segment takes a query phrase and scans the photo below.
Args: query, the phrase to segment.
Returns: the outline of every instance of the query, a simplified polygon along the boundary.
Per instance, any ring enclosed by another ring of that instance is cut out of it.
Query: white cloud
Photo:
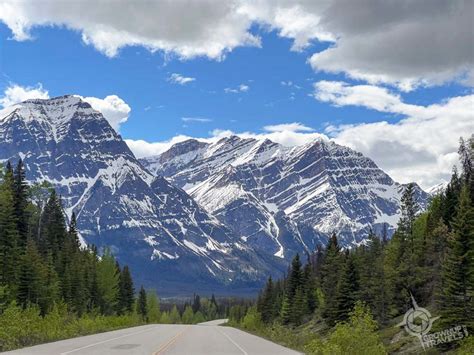
[[[234,88],[225,88],[224,91],[226,93],[238,93],[245,92],[249,91],[250,87],[249,86],[244,84],[240,84],[238,87]]]
[[[2,97],[0,97],[0,105],[5,108],[24,101],[30,99],[48,99],[49,95],[48,91],[43,88],[41,83],[34,87],[25,87],[15,84],[11,84],[6,88]]]
[[[0,5],[0,20],[11,29],[14,40],[26,40],[32,38],[31,30],[40,26],[63,26],[81,33],[83,41],[111,57],[117,55],[120,49],[127,46],[142,46],[152,51],[160,50],[169,56],[174,54],[183,59],[188,59],[199,56],[220,60],[229,52],[240,46],[261,46],[260,38],[251,31],[256,25],[265,30],[275,30],[281,36],[293,40],[292,50],[303,50],[314,40],[332,42],[330,47],[312,55],[309,61],[315,70],[336,73],[344,73],[353,78],[365,80],[370,83],[387,83],[408,91],[420,85],[436,85],[454,79],[472,87],[474,80],[472,30],[474,2],[461,0],[441,1],[423,0],[402,2],[363,0],[358,1],[332,0],[262,0],[258,1],[242,0],[217,1],[213,0],[191,1],[173,0],[132,2],[126,0],[106,1],[85,0],[73,2],[59,0],[27,1],[4,0]]]
[[[332,82],[322,81],[315,84],[314,96],[318,100],[331,103],[337,106],[344,106],[349,105],[365,107],[376,111],[402,115],[406,117],[396,123],[391,123],[383,121],[378,122],[336,126],[328,126],[325,131],[337,142],[361,152],[372,159],[396,180],[402,182],[416,181],[424,187],[432,186],[443,180],[449,180],[452,166],[457,163],[457,153],[458,141],[461,136],[470,136],[474,131],[474,95],[469,95],[451,98],[440,103],[427,106],[423,106],[407,104],[402,101],[401,97],[383,88],[367,85],[357,85],[351,86],[343,82]]]
[[[419,86],[437,85],[452,80],[458,80],[468,85],[468,78],[472,77],[474,60],[472,39],[473,27],[474,2],[461,0],[443,1],[420,0],[399,2],[362,0],[363,1],[332,1],[325,11],[320,25],[337,38],[335,45],[312,56],[310,62],[314,69],[334,73],[345,73],[352,78],[364,80],[372,84],[383,83],[394,85],[407,92]]]
[[[212,119],[203,117],[183,117],[180,119],[184,122],[198,122],[203,123],[212,122]]]
[[[156,142],[148,142],[144,140],[125,139],[126,143],[135,155],[135,156],[139,158],[151,156],[159,154],[169,149],[172,145],[193,138],[185,135],[178,135],[166,141]]]
[[[102,113],[103,115],[108,121],[113,128],[118,132],[120,128],[120,125],[127,121],[131,110],[130,106],[126,102],[116,95],[109,95],[102,99],[94,97],[80,97],[85,101],[89,103],[94,109]]]
[[[239,12],[239,1],[216,1],[212,0],[190,1],[173,0],[151,1],[137,1],[131,2],[126,0],[106,1],[85,0],[72,2],[59,0],[27,1],[4,0],[0,5],[0,19],[11,29],[14,39],[19,40],[32,39],[31,30],[38,26],[62,26],[81,32],[84,43],[91,45],[101,52],[110,57],[116,56],[121,48],[128,46],[142,46],[152,51],[161,50],[168,54],[175,54],[181,58],[187,59],[199,56],[206,56],[213,59],[221,59],[226,53],[239,46],[260,46],[260,39],[248,31],[251,24],[248,16]]]
[[[142,140],[135,140],[125,139],[126,143],[137,157],[143,157],[157,155],[169,149],[172,145],[192,138],[204,142],[210,143],[215,142],[224,137],[228,137],[232,135],[236,135],[242,138],[267,139],[288,146],[302,145],[318,139],[328,139],[326,135],[315,132],[308,132],[307,127],[297,123],[291,123],[287,124],[273,125],[264,127],[267,132],[262,133],[244,132],[237,133],[230,130],[215,129],[210,132],[208,137],[192,137],[184,135],[179,135],[174,137],[169,140],[158,142],[149,142]],[[304,132],[299,132],[302,127]],[[267,127],[272,127],[267,131]]]
[[[169,76],[168,81],[175,84],[184,85],[191,82],[195,81],[196,79],[192,77],[186,77],[178,73],[174,73]]]
[[[268,125],[263,127],[264,130],[270,132],[280,132],[284,131],[297,132],[301,132],[303,131],[308,132],[313,131],[315,130],[311,128],[298,122],[294,122],[292,123],[280,124],[272,125]]]

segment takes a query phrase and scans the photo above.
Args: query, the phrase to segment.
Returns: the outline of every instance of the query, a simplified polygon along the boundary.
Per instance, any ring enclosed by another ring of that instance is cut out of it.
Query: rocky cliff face
[[[0,159],[16,161],[22,157],[26,167],[28,179],[32,182],[50,181],[62,196],[66,214],[77,213],[79,231],[86,242],[111,249],[121,262],[131,266],[138,281],[170,293],[189,292],[211,286],[217,289],[256,285],[269,273],[269,265],[236,238],[231,230],[195,202],[185,191],[173,186],[161,177],[156,177],[144,168],[121,138],[111,127],[104,117],[76,96],[64,96],[48,100],[30,100],[2,111],[3,116],[0,120]]]
[[[302,146],[288,148],[267,140],[245,139],[234,136],[213,143],[206,143],[190,140],[175,145],[166,152],[158,156],[147,158],[142,161],[153,173],[164,176],[172,183],[183,188],[203,207],[231,229],[251,248],[269,252],[278,257],[291,258],[295,251],[310,250],[319,242],[324,242],[329,234],[336,232],[344,245],[349,246],[363,242],[370,228],[380,232],[385,224],[389,231],[395,227],[399,217],[399,205],[403,186],[395,182],[370,159],[350,149],[325,140],[318,140]],[[428,196],[417,186],[417,195],[421,208],[425,206]]]

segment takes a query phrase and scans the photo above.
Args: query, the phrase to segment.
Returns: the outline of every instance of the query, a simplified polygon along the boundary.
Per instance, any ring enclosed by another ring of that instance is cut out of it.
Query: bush
[[[108,331],[143,324],[136,314],[117,316],[108,316],[87,314],[79,318],[72,314],[67,313],[66,305],[62,304],[58,304],[54,305],[51,311],[44,318],[40,314],[40,310],[38,306],[30,306],[25,309],[23,309],[12,302],[4,311],[0,316],[0,351],[5,351],[37,344],[47,342],[106,331]]]
[[[249,308],[247,312],[242,321],[242,327],[246,329],[251,331],[255,331],[261,329],[263,326],[263,322],[262,322],[260,313],[257,310],[255,306],[250,308]]]
[[[377,332],[377,322],[373,319],[371,314],[366,306],[358,302],[351,313],[349,322],[338,323],[330,335],[327,340],[313,339],[305,348],[308,354],[329,355],[347,354],[360,355],[378,355],[387,353],[381,341]]]

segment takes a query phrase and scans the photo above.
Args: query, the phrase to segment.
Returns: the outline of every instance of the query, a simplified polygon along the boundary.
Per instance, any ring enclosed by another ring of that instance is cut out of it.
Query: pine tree
[[[25,172],[23,164],[22,159],[20,159],[15,169],[14,174],[14,202],[15,214],[17,222],[17,226],[19,237],[18,241],[18,245],[21,251],[25,251],[28,234],[28,223],[29,215],[27,207],[28,207],[28,186],[26,182]]]
[[[13,169],[8,161],[3,180],[0,186],[0,285],[8,285],[13,295],[16,287],[18,274],[18,264],[20,253],[18,245],[20,236],[18,232],[17,219],[15,211],[15,195]]]
[[[285,293],[283,299],[282,306],[280,311],[280,315],[282,323],[283,324],[288,324],[291,322],[292,318],[292,312],[290,300],[288,296],[289,295]]]
[[[324,318],[329,319],[330,321],[336,319],[337,307],[336,297],[340,271],[341,267],[341,254],[336,235],[334,233],[329,240],[325,252],[321,273],[321,288],[324,295],[325,303],[322,314]]]
[[[345,255],[345,262],[341,273],[341,277],[339,281],[336,297],[336,310],[334,319],[330,319],[331,322],[346,320],[350,312],[353,308],[358,297],[359,287],[359,279],[354,261],[354,256],[348,253]]]
[[[262,295],[261,306],[257,309],[261,314],[263,323],[270,323],[274,320],[276,315],[275,310],[275,291],[273,286],[273,282],[271,277],[268,279]]]
[[[108,315],[112,314],[117,302],[118,292],[118,283],[119,275],[116,268],[115,259],[107,248],[97,266],[97,282],[100,306],[102,313]]]
[[[448,238],[448,246],[443,264],[441,297],[439,306],[442,317],[440,323],[447,325],[464,324],[468,326],[470,331],[474,330],[474,218],[474,210],[471,203],[468,189],[465,185],[461,191],[459,205],[456,216],[452,224],[453,231]]]
[[[48,307],[47,288],[48,271],[41,257],[34,242],[30,238],[27,242],[25,253],[21,256],[19,279],[17,295],[17,299],[20,305],[24,307],[31,304],[39,304],[44,315]]]
[[[141,286],[138,297],[137,304],[137,312],[141,317],[144,321],[148,322],[148,318],[147,301],[147,297],[145,289]]]
[[[134,290],[132,278],[129,269],[127,265],[125,265],[120,274],[119,281],[118,307],[119,314],[128,313],[133,310],[134,298]]]
[[[40,252],[44,255],[48,255],[46,254],[51,251],[54,261],[58,266],[59,262],[59,255],[64,243],[67,233],[65,223],[65,219],[59,197],[56,194],[55,190],[53,190],[45,207],[42,218],[42,228],[40,231],[41,235],[40,246]]]
[[[197,313],[201,308],[201,303],[200,296],[196,294],[195,294],[193,298],[193,303],[192,308],[194,313]]]

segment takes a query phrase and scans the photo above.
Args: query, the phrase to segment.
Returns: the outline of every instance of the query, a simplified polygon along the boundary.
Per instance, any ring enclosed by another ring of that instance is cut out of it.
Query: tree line
[[[46,183],[30,187],[26,181],[23,163],[20,159],[15,168],[8,162],[4,170],[0,188],[0,314],[6,305],[14,302],[24,308],[37,304],[42,315],[47,314],[57,303],[64,303],[69,311],[78,315],[90,312],[98,312],[105,315],[122,314],[132,312],[135,300],[135,292],[130,271],[127,266],[121,267],[110,252],[106,249],[99,259],[97,248],[92,246],[81,247],[74,212],[67,226],[59,195]]]
[[[456,325],[465,325],[470,333],[474,332],[474,182],[473,174],[474,154],[474,137],[467,141],[461,140],[459,151],[461,172],[454,169],[451,180],[445,190],[432,198],[427,210],[420,214],[414,192],[414,185],[410,184],[405,188],[401,200],[401,218],[391,239],[387,238],[386,228],[380,236],[370,231],[366,244],[349,249],[341,248],[336,234],[332,235],[324,247],[319,246],[315,252],[308,256],[304,265],[299,255],[295,255],[286,278],[275,281],[270,277],[260,293],[255,307],[249,309],[244,313],[233,308],[231,315],[235,322],[240,323],[249,315],[267,327],[275,324],[292,327],[298,326],[313,319],[319,319],[330,328],[351,321],[355,307],[359,304],[358,313],[365,307],[378,326],[382,327],[411,308],[411,294],[419,305],[432,309],[434,314],[442,316],[435,323],[435,329],[443,329]]]

